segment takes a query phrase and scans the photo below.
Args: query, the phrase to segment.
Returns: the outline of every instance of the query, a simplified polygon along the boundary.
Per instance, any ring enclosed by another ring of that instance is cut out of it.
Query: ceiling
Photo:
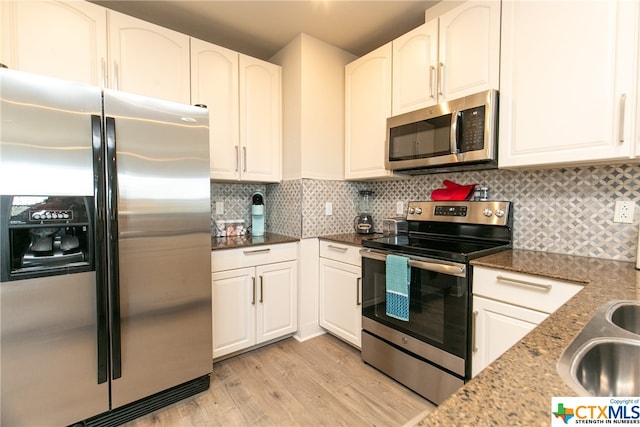
[[[436,0],[392,0],[380,1],[360,0],[295,0],[283,1],[255,0],[133,0],[91,0],[96,3],[106,7],[248,55],[263,59],[268,59],[301,33],[305,33],[358,56],[362,55],[424,23],[424,11],[435,4]]]

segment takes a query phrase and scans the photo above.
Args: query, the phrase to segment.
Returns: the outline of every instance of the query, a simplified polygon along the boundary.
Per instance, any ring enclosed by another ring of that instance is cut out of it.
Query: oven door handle
[[[410,259],[409,262],[409,266],[421,269],[423,270],[432,271],[449,275],[462,277],[466,277],[466,267],[463,265],[450,265],[433,262],[418,261]]]
[[[435,261],[436,260],[426,260],[414,259],[408,256],[409,260],[409,266],[424,270],[431,271],[459,277],[466,277],[466,266],[463,264],[447,264]],[[385,262],[388,253],[366,249],[361,249],[360,253],[362,257]]]

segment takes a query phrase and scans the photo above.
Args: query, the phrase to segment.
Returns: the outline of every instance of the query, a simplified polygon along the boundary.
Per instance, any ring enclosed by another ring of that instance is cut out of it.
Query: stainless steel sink
[[[638,324],[640,312],[640,301],[612,301],[603,305],[564,351],[557,365],[558,373],[569,386],[580,395],[587,396],[640,396],[640,336]]]
[[[636,303],[635,304],[621,303],[611,308],[611,322],[619,327],[635,334],[640,334],[640,304]]]

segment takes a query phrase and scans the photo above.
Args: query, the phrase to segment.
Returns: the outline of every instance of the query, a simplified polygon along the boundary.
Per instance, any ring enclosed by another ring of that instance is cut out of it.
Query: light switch
[[[326,202],[325,205],[325,214],[326,216],[330,216],[333,214],[332,203],[330,202]]]
[[[215,204],[215,211],[216,215],[223,215],[224,213],[224,202],[222,201],[217,201]]]

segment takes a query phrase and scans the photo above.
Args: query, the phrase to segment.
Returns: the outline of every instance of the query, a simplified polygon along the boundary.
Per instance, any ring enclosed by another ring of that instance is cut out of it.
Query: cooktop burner
[[[367,248],[439,259],[466,262],[472,259],[508,249],[512,246],[512,229],[513,219],[511,202],[476,202],[419,201],[410,203],[407,217],[409,232],[405,234],[363,240],[362,245]]]

